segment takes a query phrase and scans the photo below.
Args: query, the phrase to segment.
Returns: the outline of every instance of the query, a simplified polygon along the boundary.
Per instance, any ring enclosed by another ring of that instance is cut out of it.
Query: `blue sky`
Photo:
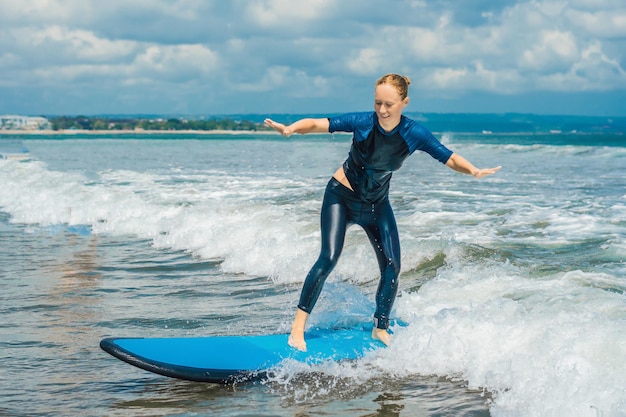
[[[373,83],[383,73],[396,72],[411,77],[409,112],[481,112],[626,116],[626,3],[622,0],[515,1],[511,0],[169,0],[0,0],[0,114],[209,114],[333,113],[368,110],[373,106]]]

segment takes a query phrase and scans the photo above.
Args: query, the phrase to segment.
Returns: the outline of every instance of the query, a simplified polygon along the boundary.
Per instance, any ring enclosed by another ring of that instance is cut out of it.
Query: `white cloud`
[[[12,1],[5,0],[0,2],[0,16],[4,16],[2,20],[9,20],[6,18],[11,18],[27,24],[31,22],[49,22],[53,21],[57,22],[66,20],[76,13],[80,13],[81,6],[79,2],[74,3],[70,1],[63,3],[59,1],[49,0],[34,0]],[[90,9],[87,5],[86,9]]]
[[[260,80],[255,80],[252,82],[242,82],[235,84],[235,88],[240,91],[257,92],[264,92],[271,91],[275,89],[281,89],[286,87],[291,69],[286,66],[274,66],[266,69]]]
[[[55,79],[54,74],[58,74],[58,79],[69,81],[91,74],[93,79],[104,74],[113,75],[117,72],[118,77],[143,73],[144,79],[149,74],[154,75],[153,81],[159,81],[158,74],[163,75],[170,79],[193,76],[205,76],[218,67],[219,55],[202,44],[161,45],[125,40],[113,40],[99,37],[91,31],[71,29],[56,25],[42,28],[27,27],[10,30],[8,37],[16,40],[12,48],[14,52],[4,53],[0,59],[0,68],[16,66],[19,59],[35,64],[30,74],[43,80]]]
[[[568,32],[550,31],[542,31],[537,38],[535,44],[529,46],[529,48],[523,51],[518,62],[520,67],[526,70],[539,71],[543,70],[552,71],[561,71],[570,67],[577,59],[580,56],[574,35]]]
[[[62,54],[65,59],[74,59],[103,62],[114,59],[130,55],[137,47],[136,42],[121,40],[112,40],[97,37],[94,33],[84,30],[73,30],[60,26],[54,25],[39,29],[32,27],[16,29],[15,33],[15,37],[20,40],[22,47],[36,50],[49,49]]]
[[[309,0],[301,2],[295,2],[292,0],[261,0],[252,2],[245,2],[247,8],[246,12],[251,18],[262,26],[269,27],[277,25],[288,26],[298,25],[308,21],[317,20],[328,13],[336,2],[329,0]]]
[[[19,103],[10,92],[45,85],[49,95],[75,90],[76,82],[88,87],[89,95],[73,91],[73,99],[88,103],[124,87],[125,98],[134,93],[139,106],[146,90],[164,92],[179,84],[178,94],[159,94],[164,107],[181,108],[182,100],[193,109],[193,100],[181,95],[188,90],[206,97],[218,97],[219,103],[231,103],[233,111],[242,107],[260,110],[269,102],[285,105],[285,111],[296,111],[290,99],[325,98],[338,106],[359,97],[367,97],[374,80],[384,72],[398,72],[411,76],[414,89],[432,96],[460,97],[472,91],[494,94],[518,94],[536,91],[626,91],[626,6],[622,0],[509,0],[498,2],[483,0],[449,0],[376,2],[372,0],[316,0],[297,2],[290,0],[229,1],[205,0],[113,0],[90,2],[79,0],[0,0],[0,96],[7,97],[0,105],[0,113]],[[200,112],[211,112],[211,100],[204,98],[196,103]],[[110,103],[118,111],[127,101]]]
[[[300,98],[325,96],[329,94],[329,83],[326,78],[319,76],[309,76],[305,71],[294,71],[290,68],[285,66],[272,67],[267,69],[259,81],[251,83],[242,82],[234,85],[234,88],[240,91],[251,92],[267,92],[277,90],[283,90],[288,97],[298,97]]]
[[[346,64],[347,69],[353,74],[358,75],[370,75],[377,74],[384,71],[384,66],[387,58],[385,51],[381,48],[366,47],[356,51],[356,56],[352,56],[347,59]]]
[[[465,66],[464,68],[443,68],[437,69],[433,71],[432,76],[430,80],[435,86],[446,88],[452,86],[465,85],[469,72]]]
[[[567,10],[566,15],[570,22],[577,28],[592,36],[607,39],[613,38],[618,39],[626,37],[626,10],[620,10],[600,11],[592,12],[577,10]]]
[[[495,71],[486,67],[484,63],[480,61],[475,61],[469,65],[458,68],[440,68],[433,70],[431,74],[426,74],[418,80],[421,89],[435,90],[439,89],[446,90],[470,90],[512,93],[520,90],[525,80],[515,71],[508,70]]]
[[[138,55],[133,63],[133,72],[139,74],[149,74],[151,73],[163,75],[168,79],[178,79],[183,82],[187,82],[189,77],[197,77],[201,78],[212,73],[210,72],[217,68],[219,60],[218,55],[214,52],[202,45],[194,44],[196,45],[151,45]]]

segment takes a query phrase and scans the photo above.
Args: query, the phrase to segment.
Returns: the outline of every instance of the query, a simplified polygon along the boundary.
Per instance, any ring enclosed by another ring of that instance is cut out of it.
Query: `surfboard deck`
[[[165,376],[192,381],[216,383],[230,383],[261,379],[267,376],[267,372],[285,360],[290,359],[309,364],[315,364],[330,360],[335,361],[358,359],[368,352],[384,346],[384,343],[371,339],[371,325],[349,329],[313,329],[306,332],[307,352],[302,352],[287,345],[288,334],[166,338],[105,338],[100,343],[101,348],[118,359],[145,370]]]

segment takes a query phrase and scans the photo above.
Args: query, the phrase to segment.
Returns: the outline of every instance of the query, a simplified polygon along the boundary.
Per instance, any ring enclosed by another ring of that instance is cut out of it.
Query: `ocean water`
[[[192,416],[209,415],[232,416],[626,416],[626,140],[616,134],[443,134],[442,141],[480,167],[504,166],[498,174],[481,180],[455,173],[424,154],[414,154],[392,180],[391,199],[400,229],[403,269],[394,316],[410,325],[395,329],[393,344],[354,362],[306,367],[288,362],[274,371],[268,381],[224,386],[174,380],[134,368],[99,350],[99,340],[111,336],[190,336],[287,332],[304,277],[319,251],[318,215],[325,183],[347,155],[351,138],[345,135],[318,135],[284,139],[274,135],[214,135],[40,136],[24,140],[32,159],[0,161],[0,415],[15,416]],[[378,276],[371,248],[362,230],[352,227],[339,266],[330,277],[309,323],[315,327],[371,321]]]

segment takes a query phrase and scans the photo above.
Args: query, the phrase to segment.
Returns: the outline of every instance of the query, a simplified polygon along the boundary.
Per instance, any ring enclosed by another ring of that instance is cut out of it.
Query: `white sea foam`
[[[127,171],[103,172],[96,182],[77,173],[70,174],[50,171],[40,161],[27,164],[6,165],[3,177],[4,190],[0,198],[0,203],[11,215],[14,222],[48,226],[58,224],[89,225],[95,233],[128,234],[152,240],[156,247],[184,250],[206,259],[221,259],[224,272],[243,273],[259,276],[270,276],[281,282],[301,281],[317,255],[319,248],[319,235],[317,214],[302,221],[302,211],[306,212],[309,201],[278,205],[274,202],[289,188],[307,187],[289,180],[271,179],[227,178],[213,173],[195,178],[192,186],[185,183],[163,185],[161,176]],[[361,266],[358,260],[346,265],[339,265],[337,272],[350,271],[369,280],[373,278],[370,248],[363,249],[360,245],[354,245],[346,258],[366,259],[365,266]],[[348,240],[359,240],[365,238],[358,231],[351,231]]]
[[[358,371],[332,364],[325,373],[350,376],[357,383],[375,378],[383,371],[392,376],[439,375],[467,380],[471,388],[485,388],[493,393],[493,416],[624,416],[626,408],[626,323],[624,270],[626,226],[623,189],[609,184],[619,184],[620,177],[604,177],[606,164],[618,163],[607,157],[611,152],[594,150],[591,156],[599,161],[580,176],[569,168],[589,159],[574,151],[549,148],[550,170],[540,160],[547,150],[534,147],[510,154],[511,149],[467,146],[469,160],[482,159],[485,148],[495,152],[494,159],[509,158],[498,178],[481,182],[444,171],[439,165],[421,160],[406,167],[407,174],[395,178],[391,198],[396,210],[403,248],[401,285],[412,288],[399,297],[394,314],[411,325],[397,330],[393,346],[363,360]],[[0,207],[17,223],[25,223],[33,230],[62,225],[86,225],[94,233],[147,239],[157,248],[186,251],[202,259],[217,260],[225,273],[271,277],[277,285],[301,283],[319,251],[319,207],[329,169],[307,172],[306,176],[280,174],[276,160],[245,172],[229,169],[235,162],[220,155],[208,169],[176,167],[133,169],[122,167],[93,170],[54,169],[42,162],[0,161]],[[311,319],[313,324],[368,320],[371,315],[378,270],[365,234],[356,227],[349,230],[345,251]],[[295,166],[308,157],[319,160],[334,146],[306,145],[309,154],[289,157]],[[426,277],[418,276],[420,266],[438,256],[444,264]],[[558,255],[560,247],[572,251],[574,255]]]
[[[380,367],[399,375],[415,373],[445,375],[466,379],[471,387],[487,389],[494,393],[493,414],[497,416],[563,416],[579,416],[594,415],[592,409],[600,410],[605,415],[623,415],[625,403],[623,375],[626,375],[626,347],[624,295],[589,286],[589,281],[599,286],[603,281],[616,279],[605,275],[578,271],[546,277],[540,280],[527,278],[510,266],[504,265],[486,268],[474,267],[449,268],[421,288],[419,293],[405,294],[398,303],[398,314],[411,325],[397,332],[395,342],[388,351],[381,352],[377,360]]]

